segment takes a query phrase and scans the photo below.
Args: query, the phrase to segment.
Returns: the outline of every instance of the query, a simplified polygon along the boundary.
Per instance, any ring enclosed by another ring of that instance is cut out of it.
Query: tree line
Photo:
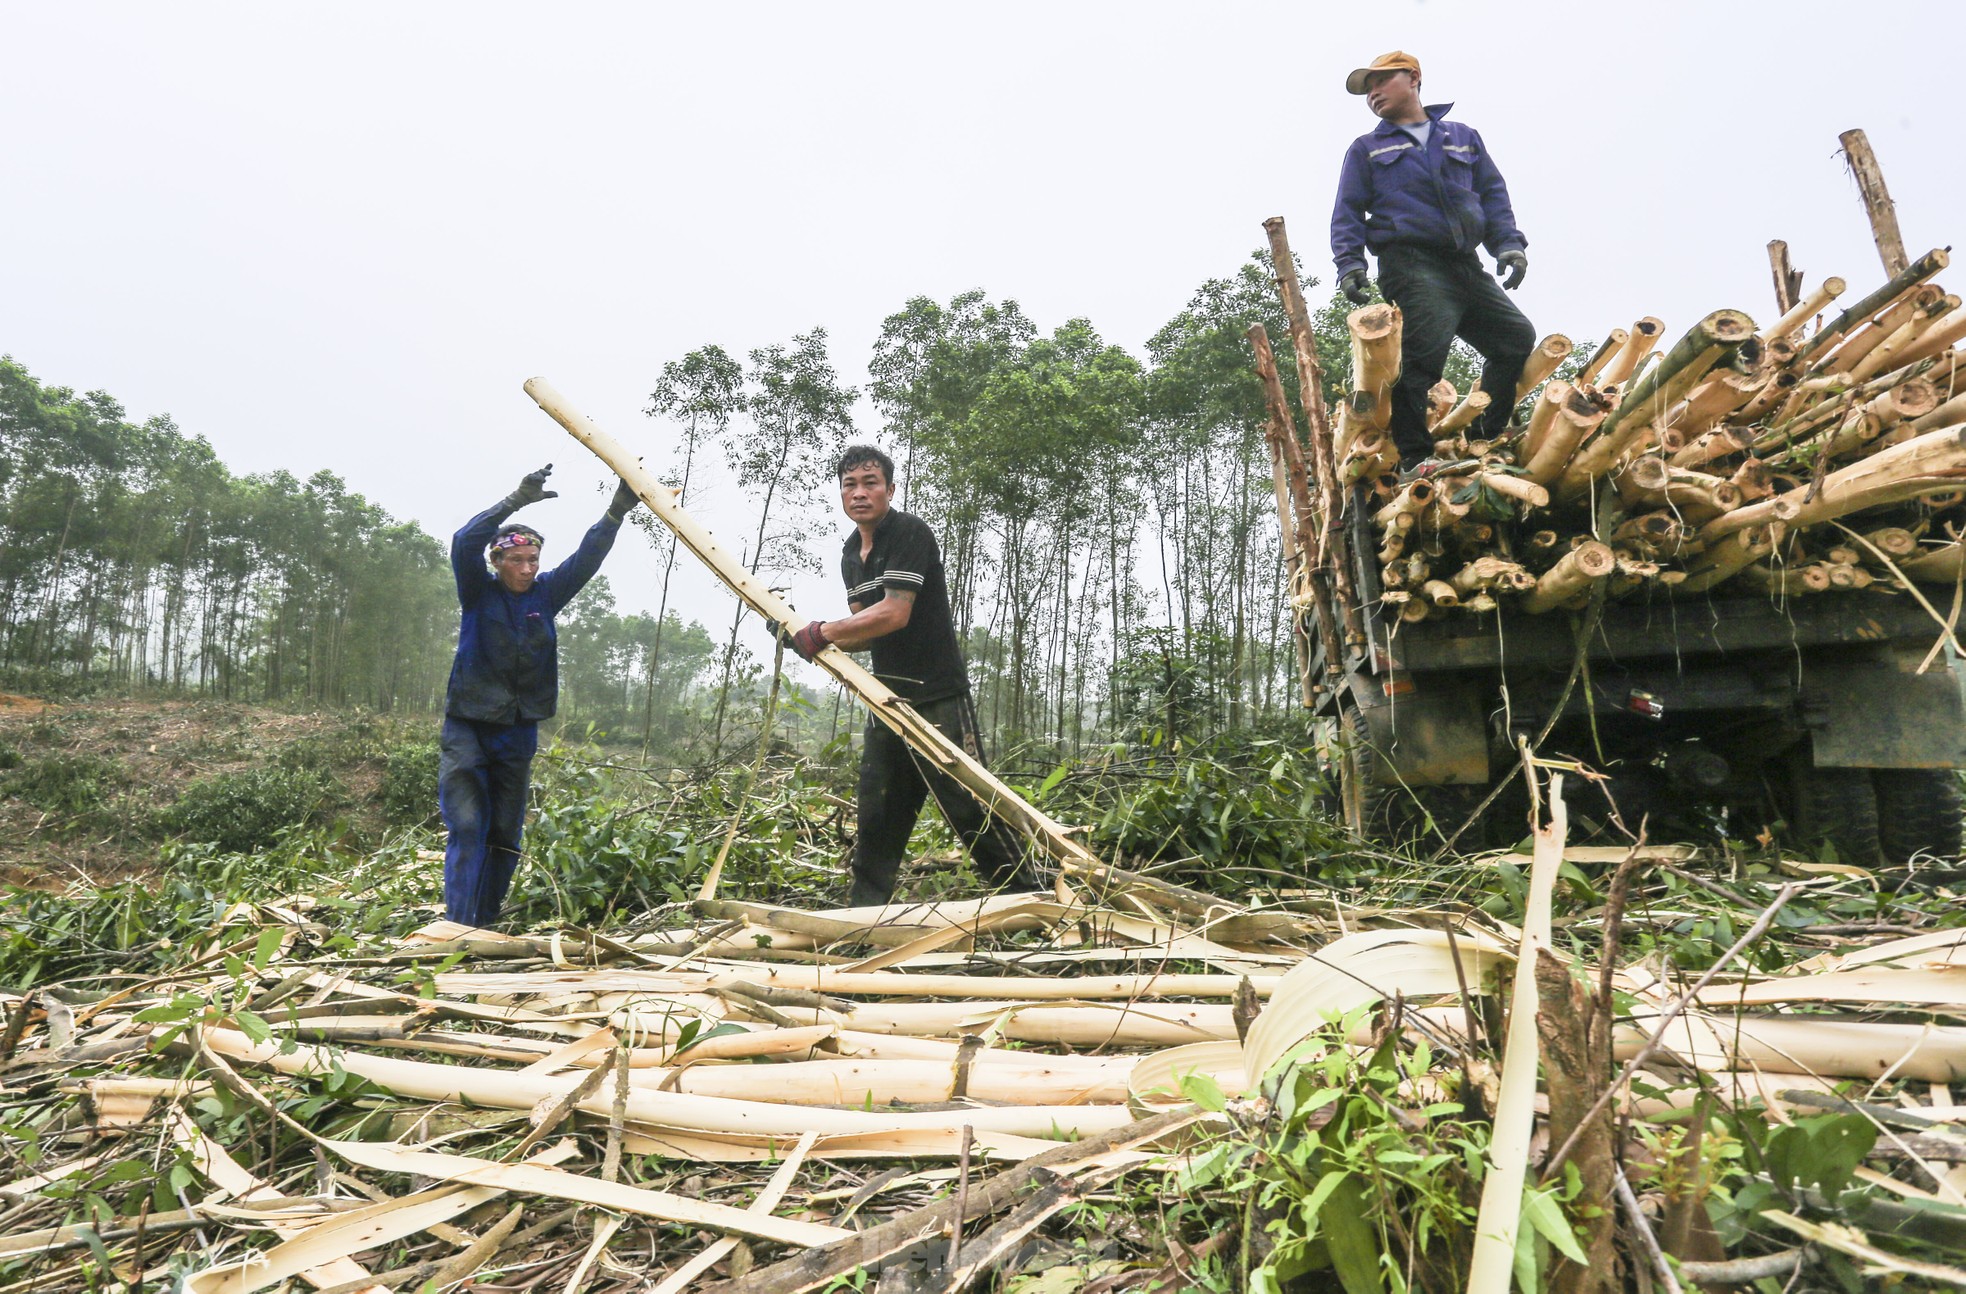
[[[738,356],[709,343],[661,366],[646,411],[672,432],[666,477],[688,504],[707,484],[736,485],[752,511],[745,533],[725,536],[754,573],[831,572],[839,518],[830,467],[850,440],[877,440],[896,457],[903,505],[939,532],[983,719],[998,741],[1065,750],[1151,733],[1190,736],[1290,719],[1295,666],[1264,423],[1246,332],[1256,322],[1280,340],[1287,332],[1266,253],[1204,283],[1135,357],[1080,316],[1043,333],[1016,302],[979,292],[910,300],[882,322],[864,393],[840,380],[823,327]],[[0,665],[6,677],[166,689],[242,700],[429,711],[440,706],[457,621],[444,543],[373,505],[332,473],[232,475],[203,440],[160,416],[136,425],[109,394],[44,386],[10,357],[0,360]],[[768,671],[741,608],[714,629],[682,618],[667,603],[677,556],[672,537],[639,510],[662,564],[657,607],[623,613],[602,578],[571,606],[562,629],[563,718],[663,747],[748,740]],[[1316,319],[1332,398],[1348,361],[1341,302]],[[797,690],[790,721],[823,738],[840,730],[839,708]],[[879,426],[856,425],[854,409],[865,394]]]

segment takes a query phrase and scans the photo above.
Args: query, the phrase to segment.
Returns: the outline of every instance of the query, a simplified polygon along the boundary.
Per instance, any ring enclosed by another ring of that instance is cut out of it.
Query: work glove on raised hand
[[[624,481],[620,481],[617,486],[607,511],[608,518],[618,523],[627,516],[640,501],[639,495]]]
[[[822,621],[812,620],[796,632],[790,631],[776,619],[767,619],[766,626],[774,638],[809,663],[832,641],[825,634]]]
[[[1348,271],[1339,279],[1339,291],[1354,305],[1363,306],[1370,303],[1370,296],[1367,289],[1367,272],[1361,268]]]
[[[557,492],[545,489],[545,483],[552,470],[552,463],[526,475],[520,484],[504,501],[510,511],[546,499],[558,497]]]
[[[1528,264],[1526,254],[1523,250],[1511,250],[1500,255],[1497,260],[1496,272],[1502,279],[1502,287],[1506,290],[1514,290],[1519,286],[1525,277]]]

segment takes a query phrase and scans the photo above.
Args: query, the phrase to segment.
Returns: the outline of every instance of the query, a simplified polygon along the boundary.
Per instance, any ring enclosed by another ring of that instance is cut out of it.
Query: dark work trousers
[[[919,759],[901,737],[871,719],[864,734],[857,803],[858,832],[853,859],[852,906],[883,906],[891,898],[908,841],[927,796],[932,793],[945,819],[955,830],[980,871],[994,888],[1035,884],[1023,867],[1023,849],[1013,829],[987,812],[961,784]],[[914,709],[980,762],[984,757],[972,699],[966,695],[916,705]]]
[[[445,717],[440,740],[439,795],[441,814],[448,833],[444,872],[446,913],[451,921],[485,928],[496,920],[518,863],[531,763],[537,747],[537,723],[497,724]]]
[[[1427,391],[1441,379],[1452,341],[1458,336],[1483,356],[1485,362],[1480,385],[1492,398],[1475,434],[1491,439],[1503,433],[1513,412],[1515,387],[1537,340],[1533,326],[1472,252],[1395,243],[1379,252],[1379,289],[1402,313],[1401,374],[1392,391],[1391,434],[1407,468],[1433,453],[1433,439],[1426,424]]]

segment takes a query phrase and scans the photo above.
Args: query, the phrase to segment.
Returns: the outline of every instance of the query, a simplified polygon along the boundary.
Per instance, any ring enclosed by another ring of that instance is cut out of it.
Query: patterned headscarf
[[[500,535],[490,545],[491,552],[501,551],[524,545],[543,546],[543,539],[536,532],[520,529]]]

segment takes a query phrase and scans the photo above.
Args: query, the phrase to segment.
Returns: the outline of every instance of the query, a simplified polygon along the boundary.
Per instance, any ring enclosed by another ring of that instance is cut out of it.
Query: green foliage
[[[0,779],[0,794],[15,796],[46,812],[66,816],[82,815],[103,808],[107,799],[121,787],[126,777],[120,766],[109,759],[89,754],[55,754],[28,761],[12,751],[11,771]]]
[[[1324,788],[1314,749],[1298,743],[1233,733],[1183,751],[1177,743],[1149,745],[1149,753],[1127,773],[1145,783],[1119,791],[1101,807],[1095,829],[1099,846],[1151,860],[1191,858],[1201,865],[1183,880],[1198,884],[1227,883],[1244,891],[1266,874],[1296,884],[1319,869],[1317,861],[1349,850],[1341,831],[1322,807]]]
[[[384,755],[385,765],[380,794],[384,817],[391,825],[416,826],[430,822],[437,812],[439,747],[436,741],[406,741],[388,747]]]
[[[188,842],[208,844],[226,852],[246,852],[270,845],[282,830],[308,822],[321,809],[330,785],[325,776],[312,768],[289,768],[276,764],[200,779],[188,785],[176,803],[161,813],[162,825]]]
[[[79,885],[66,892],[10,887],[0,890],[0,987],[15,989],[56,981],[76,981],[103,974],[144,974],[179,964],[240,937],[223,921],[235,904],[300,903],[331,927],[330,948],[352,948],[361,936],[401,936],[430,918],[430,905],[441,903],[441,867],[416,859],[417,837],[403,835],[368,855],[344,849],[334,837],[315,831],[295,830],[280,834],[271,846],[252,853],[229,853],[205,843],[166,847],[158,873],[104,886]]]
[[[1486,1124],[1460,1121],[1460,1106],[1445,1102],[1426,1107],[1418,1120],[1404,1114],[1403,1074],[1426,1072],[1433,1061],[1425,1043],[1408,1044],[1394,1035],[1370,1055],[1356,1055],[1343,1041],[1365,1019],[1362,1012],[1323,1031],[1265,1078],[1264,1090],[1274,1094],[1271,1106],[1233,1107],[1192,1080],[1185,1093],[1209,1107],[1229,1108],[1234,1132],[1192,1157],[1173,1185],[1175,1225],[1207,1234],[1234,1225],[1244,1237],[1241,1254],[1205,1288],[1279,1294],[1316,1272],[1349,1294],[1393,1289],[1445,1290],[1465,1288],[1477,1194],[1488,1135]]]

